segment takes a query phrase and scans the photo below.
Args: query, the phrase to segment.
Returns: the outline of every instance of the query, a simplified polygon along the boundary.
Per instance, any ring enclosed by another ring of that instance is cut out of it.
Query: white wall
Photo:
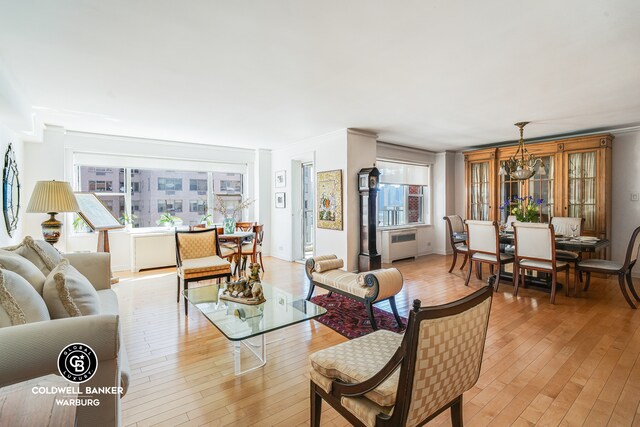
[[[37,180],[73,180],[73,154],[82,153],[105,156],[124,156],[128,159],[158,159],[158,161],[180,161],[185,163],[208,162],[246,165],[247,175],[245,191],[248,197],[256,199],[256,203],[249,209],[249,217],[265,224],[265,234],[270,233],[270,193],[261,191],[264,186],[263,180],[269,177],[270,159],[269,152],[176,142],[68,131],[57,126],[46,126],[42,143],[25,143],[25,168],[27,179],[24,188],[24,200],[28,201]],[[62,251],[95,251],[97,246],[97,233],[88,234],[74,233],[71,225],[72,214],[58,215],[65,224],[60,242],[56,246]],[[129,230],[114,230],[109,233],[112,258],[112,267],[114,271],[126,270],[130,268],[130,243]],[[40,223],[46,218],[46,214],[26,214],[24,233],[34,236],[41,236]],[[268,255],[268,242],[264,254]]]
[[[11,238],[7,232],[3,214],[0,213],[1,220],[0,221],[0,246],[8,246],[21,242],[23,235],[24,223],[24,217],[28,200],[25,196],[24,185],[22,184],[26,178],[24,163],[24,142],[13,132],[0,123],[0,159],[2,163],[0,170],[4,169],[4,156],[9,145],[12,144],[18,166],[19,175],[18,177],[23,187],[20,192],[20,209],[18,215],[18,220],[17,229],[12,232]],[[0,201],[0,211],[3,203]],[[1,201],[3,196],[0,194]],[[3,189],[0,189],[1,194]]]
[[[626,250],[631,234],[640,224],[640,201],[631,201],[631,193],[640,193],[640,129],[632,132],[614,133],[615,138],[612,147],[612,234],[611,238],[612,244],[612,259],[623,263],[626,254]],[[640,265],[634,268],[634,276],[640,277]]]

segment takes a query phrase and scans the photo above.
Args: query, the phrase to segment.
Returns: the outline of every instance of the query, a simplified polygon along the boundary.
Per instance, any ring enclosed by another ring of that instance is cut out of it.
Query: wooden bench
[[[308,259],[306,263],[306,273],[310,283],[309,291],[306,299],[310,300],[316,286],[337,293],[365,304],[373,330],[377,330],[377,325],[373,313],[373,304],[388,300],[398,325],[404,326],[398,313],[395,301],[395,295],[402,290],[403,282],[402,274],[395,268],[383,269],[362,273],[347,272],[341,269],[344,265],[343,261],[335,255],[324,255]]]

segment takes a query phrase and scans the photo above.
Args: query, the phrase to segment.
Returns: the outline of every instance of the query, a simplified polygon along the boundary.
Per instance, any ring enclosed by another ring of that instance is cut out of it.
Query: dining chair
[[[491,286],[486,286],[460,300],[447,304],[422,308],[420,300],[414,300],[413,307],[409,314],[407,329],[404,334],[382,330],[318,351],[310,356],[310,426],[320,426],[323,399],[352,425],[361,427],[398,426],[422,426],[449,408],[453,426],[463,426],[463,394],[475,385],[480,374],[493,293]]]
[[[575,227],[577,236],[581,236],[584,222],[584,218],[576,217],[553,217],[550,222],[554,227],[555,233],[568,237],[574,234],[572,228]],[[567,250],[556,250],[556,256],[558,260],[567,262],[573,264],[574,268],[574,272],[580,282],[582,282],[582,275],[577,270],[577,265],[581,260],[581,254],[579,253]]]
[[[252,229],[254,236],[251,241],[252,242],[243,243],[241,248],[242,264],[241,270],[242,268],[243,272],[246,268],[246,262],[248,257],[251,257],[251,262],[256,263],[259,254],[260,260],[260,265],[263,272],[264,270],[262,259],[262,242],[264,231],[263,232],[264,226],[262,225],[253,225]]]
[[[236,230],[239,231],[243,231],[248,232],[252,231],[252,227],[257,223],[254,222],[236,222]]]
[[[180,302],[180,283],[183,282],[185,291],[187,291],[190,282],[197,282],[217,278],[219,282],[222,277],[231,278],[231,270],[230,263],[221,257],[221,252],[217,235],[217,228],[210,229],[187,231],[175,231],[176,254],[177,268],[177,301]],[[188,301],[184,297],[185,311],[186,316],[188,313]]]
[[[525,285],[525,274],[524,270],[529,270],[550,273],[552,277],[550,303],[555,304],[558,271],[565,271],[565,294],[569,296],[569,264],[564,261],[560,261],[556,260],[555,238],[554,226],[550,224],[528,223],[514,223],[515,251],[514,286],[514,296],[517,296],[521,280],[523,288]]]
[[[629,295],[625,286],[625,278],[630,292],[636,301],[640,303],[640,298],[633,285],[632,270],[636,263],[640,249],[640,225],[633,232],[627,248],[625,259],[623,264],[608,260],[590,259],[582,261],[577,264],[577,271],[586,273],[586,278],[584,287],[584,291],[588,291],[590,284],[590,277],[591,273],[602,273],[610,275],[616,274],[618,277],[619,286],[624,297],[631,308],[637,309],[637,306]]]
[[[458,253],[465,255],[460,270],[463,269],[468,259],[468,248],[464,240],[457,239],[454,235],[454,233],[464,233],[465,229],[463,219],[458,215],[449,215],[442,218],[447,222],[449,233],[450,244],[453,251],[453,258],[449,273],[451,273],[454,268],[457,261],[457,257]]]
[[[496,292],[499,286],[502,267],[509,263],[513,263],[514,259],[513,255],[500,252],[498,224],[494,221],[466,220],[467,232],[467,239],[469,255],[469,265],[465,285],[468,286],[472,272],[473,263],[478,263],[477,270],[482,269],[481,264],[485,263],[497,267],[495,286]]]

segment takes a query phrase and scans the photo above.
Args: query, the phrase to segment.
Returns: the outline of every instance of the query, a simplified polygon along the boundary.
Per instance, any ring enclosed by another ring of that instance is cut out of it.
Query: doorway
[[[307,162],[301,164],[302,170],[302,240],[302,252],[304,260],[313,257],[315,236],[314,227],[314,166],[312,162]]]

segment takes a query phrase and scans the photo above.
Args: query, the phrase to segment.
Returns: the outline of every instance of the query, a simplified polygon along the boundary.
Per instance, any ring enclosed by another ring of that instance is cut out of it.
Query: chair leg
[[[322,398],[316,391],[316,387],[317,387],[313,381],[310,381],[310,398],[311,402],[310,413],[310,427],[319,427],[320,425],[322,409]]]
[[[497,269],[495,285],[495,290],[497,293],[500,282],[501,272],[501,265],[499,264],[496,265]],[[494,266],[495,265],[491,264],[491,270],[494,271]]]
[[[189,315],[188,314],[188,302],[187,298],[184,298],[185,316]],[[186,292],[188,289],[188,282],[187,280],[183,280],[184,286],[184,291]]]
[[[368,314],[372,328],[374,331],[378,330],[375,318],[374,317],[373,308],[373,304],[369,301],[366,302],[366,303]]]
[[[494,264],[490,264],[489,267],[489,269],[490,275],[494,275],[495,274],[494,271]]]
[[[177,302],[181,301],[180,300],[180,276],[177,276]]]
[[[631,299],[626,289],[625,280],[625,275],[623,274],[619,274],[618,277],[619,281],[619,285],[622,293],[627,302],[632,309],[637,309],[636,305],[635,304]]]
[[[585,284],[583,290],[584,291],[588,291],[588,290],[590,286],[590,282],[591,274],[590,272],[586,272],[586,277]],[[581,275],[581,272],[580,273]]]
[[[461,269],[462,271],[465,266],[467,262],[468,258],[468,254],[465,254],[464,257],[463,262],[460,268],[460,271]]]
[[[260,252],[259,255],[260,261],[260,265],[263,272],[265,271],[264,267],[263,258],[262,252]]]
[[[480,262],[476,262],[476,277],[478,280],[482,280],[482,265]]]
[[[465,286],[469,286],[469,283],[472,272],[473,262],[469,260],[469,264],[467,273],[465,282]]]
[[[514,292],[514,296],[518,295],[520,277],[519,276],[519,270],[520,270],[519,266],[514,263],[514,268],[513,266],[514,271],[513,276]]]
[[[389,300],[390,305],[395,318],[399,328],[405,327],[401,319],[397,310],[397,308],[395,300],[395,296],[392,296]]]
[[[567,267],[565,271],[565,296],[569,297],[569,268],[567,264]]]
[[[556,291],[557,279],[557,273],[554,269],[552,272],[552,284],[551,295],[550,300],[551,304],[555,304]]]
[[[463,427],[463,403],[462,401],[463,397],[461,394],[451,406],[451,421],[453,427]]]
[[[631,271],[628,271],[626,275],[627,282],[629,289],[636,300],[640,302],[640,297],[636,291],[634,287],[632,278]]]
[[[457,259],[457,253],[455,249],[454,249],[453,253],[453,257],[452,262],[450,268],[448,272],[451,273],[455,266]]]

